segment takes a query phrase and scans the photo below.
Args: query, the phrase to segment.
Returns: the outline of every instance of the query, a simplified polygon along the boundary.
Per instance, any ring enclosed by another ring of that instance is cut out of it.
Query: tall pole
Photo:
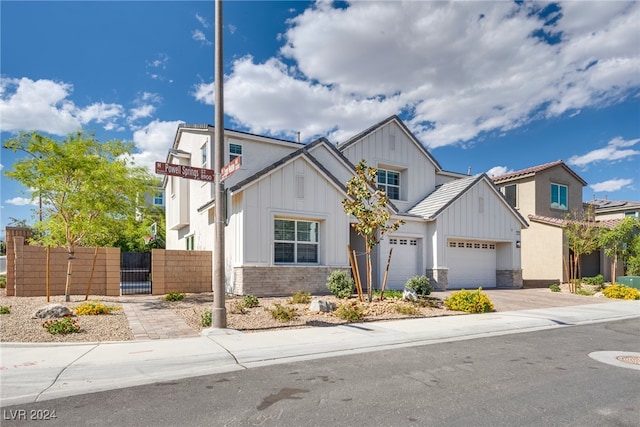
[[[224,235],[225,223],[225,213],[224,206],[225,200],[224,184],[221,179],[221,171],[224,165],[224,118],[223,95],[223,49],[222,34],[223,30],[222,21],[222,0],[215,0],[215,40],[214,71],[215,113],[214,134],[215,206],[214,231],[215,232],[213,277],[214,307],[212,312],[213,328],[227,328],[225,302],[225,243]]]

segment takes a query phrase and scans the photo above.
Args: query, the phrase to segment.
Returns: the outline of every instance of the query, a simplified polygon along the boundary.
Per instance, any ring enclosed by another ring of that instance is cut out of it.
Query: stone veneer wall
[[[496,270],[496,288],[506,288],[519,289],[523,287],[522,269],[518,269],[516,270]]]
[[[152,295],[162,295],[171,292],[182,292],[189,293],[212,292],[212,251],[198,251],[176,250],[152,249]]]
[[[425,273],[426,277],[428,278],[433,290],[440,290],[442,291],[447,289],[448,285],[448,268],[441,268],[439,269],[427,269]]]
[[[345,268],[322,266],[246,266],[234,268],[234,286],[233,293],[237,295],[245,295],[249,294],[260,297],[289,296],[298,291],[308,292],[314,295],[330,294],[326,284],[328,278],[333,270],[343,270],[350,274],[350,268]]]

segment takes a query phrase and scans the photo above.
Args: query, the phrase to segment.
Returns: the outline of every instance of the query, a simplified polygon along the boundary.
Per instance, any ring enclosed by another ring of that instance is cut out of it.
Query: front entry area
[[[449,268],[448,275],[448,289],[476,289],[480,286],[484,288],[496,288],[496,244],[491,242],[482,241],[450,240],[447,246],[447,263]]]

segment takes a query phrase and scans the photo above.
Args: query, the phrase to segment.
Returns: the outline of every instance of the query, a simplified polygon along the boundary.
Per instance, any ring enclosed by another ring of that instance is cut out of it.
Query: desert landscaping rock
[[[403,299],[407,301],[416,301],[418,300],[418,296],[415,290],[407,288],[405,288],[403,292]]]
[[[309,309],[312,312],[322,312],[326,313],[334,311],[336,307],[335,304],[325,300],[317,299],[313,299],[311,302]]]
[[[66,306],[59,304],[50,304],[46,306],[38,309],[34,314],[33,318],[46,319],[60,318],[64,317],[73,316],[73,311]]]

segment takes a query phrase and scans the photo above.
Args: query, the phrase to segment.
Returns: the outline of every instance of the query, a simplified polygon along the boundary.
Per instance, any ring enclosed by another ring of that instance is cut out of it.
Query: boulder
[[[403,295],[403,300],[410,301],[418,301],[418,296],[415,290],[408,288],[404,288]]]
[[[36,318],[46,319],[55,318],[60,318],[73,315],[72,311],[67,307],[63,305],[59,304],[50,304],[38,309],[35,313],[33,317]]]
[[[331,302],[323,300],[317,299],[313,299],[310,305],[309,310],[313,312],[331,312],[335,310],[335,304]]]

